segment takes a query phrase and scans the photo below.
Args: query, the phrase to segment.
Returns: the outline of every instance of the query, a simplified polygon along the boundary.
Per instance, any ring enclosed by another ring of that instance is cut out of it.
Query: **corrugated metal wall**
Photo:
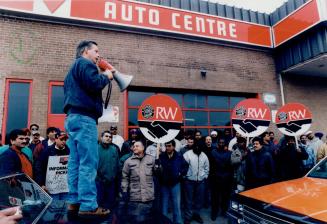
[[[244,9],[238,8],[211,2],[200,0],[137,0],[143,2],[166,6],[187,10],[208,14],[235,19],[265,25],[270,25],[269,15],[265,13],[262,13]]]
[[[275,49],[275,53],[276,69],[278,73],[288,68],[297,64],[313,58],[319,55],[327,52],[327,28],[324,24],[320,24],[320,26],[312,28],[311,30],[306,31],[289,41],[288,41]],[[273,25],[279,21],[284,18],[309,0],[290,0],[284,4],[273,12],[270,16],[270,19]]]
[[[271,24],[272,26],[282,19],[284,18],[302,5],[306,2],[310,1],[308,0],[288,0],[288,1],[278,8],[272,13],[270,14],[270,18]]]
[[[321,26],[314,29],[294,39],[290,42],[283,44],[282,47],[278,47],[275,51],[276,55],[275,54],[276,68],[277,72],[280,72],[292,66],[310,59],[327,52],[327,26]]]

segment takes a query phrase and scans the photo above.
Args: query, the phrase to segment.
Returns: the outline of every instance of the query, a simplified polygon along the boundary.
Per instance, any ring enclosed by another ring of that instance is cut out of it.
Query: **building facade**
[[[121,72],[133,75],[133,82],[122,94],[114,83],[110,103],[118,113],[117,120],[110,123],[102,123],[98,126],[102,131],[114,123],[119,127],[119,131],[127,138],[129,128],[137,127],[137,109],[145,98],[155,93],[164,93],[173,97],[182,107],[184,114],[184,129],[197,128],[207,134],[214,129],[222,130],[231,127],[230,121],[231,111],[238,102],[246,98],[264,98],[266,94],[275,97],[276,101],[269,105],[272,110],[277,110],[283,103],[298,102],[307,106],[313,113],[313,130],[327,132],[324,112],[327,107],[323,103],[323,97],[327,90],[326,82],[327,73],[315,71],[326,66],[325,53],[327,49],[324,20],[320,17],[318,22],[288,38],[285,42],[275,43],[279,36],[270,39],[260,35],[253,39],[262,27],[272,33],[278,25],[302,10],[312,2],[318,7],[321,1],[290,1],[270,15],[201,1],[182,1],[177,0],[146,3],[141,2],[113,0],[103,1],[101,5],[95,4],[95,8],[108,6],[103,18],[111,18],[112,22],[90,17],[95,13],[73,10],[77,3],[82,8],[88,8],[80,2],[92,3],[97,1],[67,1],[61,5],[48,5],[44,2],[38,4],[31,0],[32,5],[22,9],[15,5],[0,3],[0,43],[2,47],[0,62],[0,109],[0,124],[3,136],[12,129],[27,127],[33,123],[39,123],[43,136],[48,125],[63,128],[64,116],[62,111],[63,99],[63,81],[70,66],[74,59],[76,46],[82,39],[95,40],[100,48],[100,55]],[[155,17],[166,10],[172,11],[172,19],[173,28],[183,27],[184,30],[165,30],[165,24],[156,29],[150,26],[160,21]],[[245,39],[240,39],[244,35],[237,28],[244,24],[255,30]],[[125,22],[114,21],[119,15],[123,17],[124,12],[114,8],[112,4],[120,4],[120,9],[125,8]],[[133,22],[141,19],[140,12],[148,20],[147,28]],[[200,31],[210,35],[187,33],[187,28]],[[305,54],[308,48],[309,56],[296,59],[295,54]],[[70,17],[59,10],[71,10]],[[315,52],[312,48],[317,42],[320,49]],[[307,37],[306,48],[300,46]],[[217,18],[214,31],[213,18]],[[134,12],[133,17],[129,18],[129,12]],[[209,36],[217,31],[216,37]],[[190,19],[194,14],[200,17]],[[209,23],[203,25],[202,21]]]

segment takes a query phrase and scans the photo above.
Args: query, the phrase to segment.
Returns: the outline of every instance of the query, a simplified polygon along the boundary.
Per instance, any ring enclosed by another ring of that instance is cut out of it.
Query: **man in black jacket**
[[[109,210],[98,207],[97,200],[97,194],[95,180],[97,173],[98,161],[97,140],[98,136],[97,127],[97,119],[102,116],[103,108],[102,91],[105,87],[113,78],[111,71],[107,69],[100,75],[96,64],[99,59],[99,50],[96,42],[92,41],[81,41],[76,50],[76,59],[73,63],[64,81],[64,111],[67,115],[65,123],[65,129],[67,130],[69,137],[67,144],[71,151],[68,167],[68,183],[69,189],[68,210],[71,212],[79,212],[79,216],[91,217],[104,216],[109,214]]]
[[[162,169],[160,177],[161,188],[162,208],[162,214],[167,217],[168,215],[169,196],[172,200],[173,223],[182,223],[181,209],[180,204],[181,206],[181,187],[180,183],[182,179],[186,174],[188,169],[188,165],[181,154],[177,153],[175,150],[176,143],[173,139],[165,144],[166,151],[164,153],[160,154],[159,158]]]
[[[247,158],[246,165],[246,174],[245,178],[246,182],[246,188],[249,189],[259,187],[268,184],[272,183],[275,176],[275,168],[273,159],[270,153],[263,149],[263,142],[261,138],[257,137],[255,137],[252,141],[254,149],[254,151],[250,153],[249,154]]]

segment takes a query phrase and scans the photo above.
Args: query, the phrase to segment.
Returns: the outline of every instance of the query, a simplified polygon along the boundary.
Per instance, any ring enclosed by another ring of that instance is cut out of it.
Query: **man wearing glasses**
[[[116,188],[116,182],[118,177],[119,167],[119,153],[118,155],[119,150],[118,146],[112,143],[112,134],[108,131],[104,131],[101,135],[101,141],[98,146],[99,160],[99,164],[97,172],[96,182],[97,190],[97,200],[100,207],[112,210],[115,204]]]

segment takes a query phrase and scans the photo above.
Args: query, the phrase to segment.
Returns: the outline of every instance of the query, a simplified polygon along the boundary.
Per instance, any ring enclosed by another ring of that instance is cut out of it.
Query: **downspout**
[[[279,80],[280,90],[281,94],[282,106],[286,105],[285,104],[284,91],[283,83],[282,78],[282,77],[281,73],[278,74]]]

